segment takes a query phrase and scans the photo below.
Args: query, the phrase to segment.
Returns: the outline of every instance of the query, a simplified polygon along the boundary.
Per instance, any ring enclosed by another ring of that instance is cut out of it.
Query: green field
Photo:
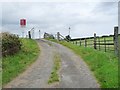
[[[39,48],[39,47],[36,41],[31,39],[21,39],[22,44],[22,48],[19,52],[12,56],[3,57],[2,60],[2,84],[3,86],[9,82],[14,78],[19,75],[19,74],[25,70],[26,70],[26,69],[29,65],[35,61],[38,56],[40,51]]]
[[[117,88],[118,86],[118,58],[112,53],[105,52],[96,50],[89,47],[86,48],[82,46],[81,47],[68,42],[62,41],[58,42],[55,40],[50,40],[58,43],[59,43],[71,49],[85,61],[90,68],[90,69],[94,74],[99,83],[100,83],[102,89],[103,88]]]

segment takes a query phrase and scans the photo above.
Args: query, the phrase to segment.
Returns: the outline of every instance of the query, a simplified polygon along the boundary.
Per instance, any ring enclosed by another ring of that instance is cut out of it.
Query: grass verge
[[[58,42],[54,40],[50,40],[58,43],[59,43],[71,49],[78,55],[87,63],[91,70],[94,74],[99,83],[100,83],[102,89],[103,88],[118,88],[118,58],[112,53],[104,52],[100,51],[90,48],[86,48],[78,46],[68,42],[63,42],[65,41]]]
[[[2,61],[0,57],[0,90],[2,87],[2,62],[1,64]]]
[[[48,81],[48,85],[49,84],[56,82],[59,82],[59,76],[58,72],[59,74],[60,64],[61,61],[59,55],[56,54],[54,57],[54,64],[50,77]]]
[[[39,54],[39,47],[36,41],[31,39],[21,39],[22,44],[22,48],[19,52],[12,56],[9,56],[2,58],[2,84],[3,86],[9,82],[14,78],[17,76],[23,71],[33,62],[36,60]]]

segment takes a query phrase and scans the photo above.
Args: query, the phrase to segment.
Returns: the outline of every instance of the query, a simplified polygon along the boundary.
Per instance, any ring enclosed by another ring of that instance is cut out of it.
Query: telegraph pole
[[[69,26],[69,37],[70,35],[70,30],[71,28]]]

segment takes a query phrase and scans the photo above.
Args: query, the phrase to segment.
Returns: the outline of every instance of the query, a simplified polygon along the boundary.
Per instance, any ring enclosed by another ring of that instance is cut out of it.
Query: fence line
[[[118,54],[118,35],[119,37],[118,31],[118,27],[114,27],[114,35],[104,36],[100,36],[102,37],[97,36],[95,32],[94,35],[94,37],[80,38],[71,39],[70,41],[74,44],[81,46],[87,47],[91,47],[98,50],[104,50],[105,52],[110,51],[114,51],[117,56]]]
[[[119,45],[118,40],[118,36],[120,36],[120,34],[118,34],[118,27],[114,27],[114,35],[104,36],[97,36],[95,32],[94,35],[94,37],[80,38],[71,39],[67,39],[58,32],[57,32],[56,36],[57,34],[57,40],[59,41],[64,40],[72,42],[74,44],[81,46],[87,47],[91,47],[97,50],[104,50],[105,52],[110,51],[116,52],[115,53],[118,57],[118,45],[119,47],[118,43]],[[51,38],[51,37],[55,39],[53,35],[51,34],[45,33],[44,36],[44,38]]]

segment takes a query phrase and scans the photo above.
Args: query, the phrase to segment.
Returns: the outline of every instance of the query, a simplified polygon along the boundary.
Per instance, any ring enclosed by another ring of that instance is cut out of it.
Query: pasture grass
[[[81,47],[73,44],[69,42],[61,41],[59,42],[55,40],[51,40],[53,41],[61,44],[71,49],[85,61],[89,67],[91,71],[92,71],[101,87],[102,88],[118,88],[118,57],[117,57],[112,53],[105,52],[96,50],[89,47],[86,47],[86,48],[82,46]]]
[[[61,61],[59,55],[56,54],[54,57],[54,64],[50,77],[48,81],[48,85],[49,84],[56,82],[59,82],[59,78],[60,80],[59,75],[60,63]]]
[[[12,56],[3,57],[2,60],[2,84],[3,86],[9,82],[14,78],[19,75],[19,74],[25,70],[26,70],[27,67],[36,60],[39,54],[40,50],[38,45],[36,41],[31,39],[20,39],[22,43],[22,48],[19,52]]]

